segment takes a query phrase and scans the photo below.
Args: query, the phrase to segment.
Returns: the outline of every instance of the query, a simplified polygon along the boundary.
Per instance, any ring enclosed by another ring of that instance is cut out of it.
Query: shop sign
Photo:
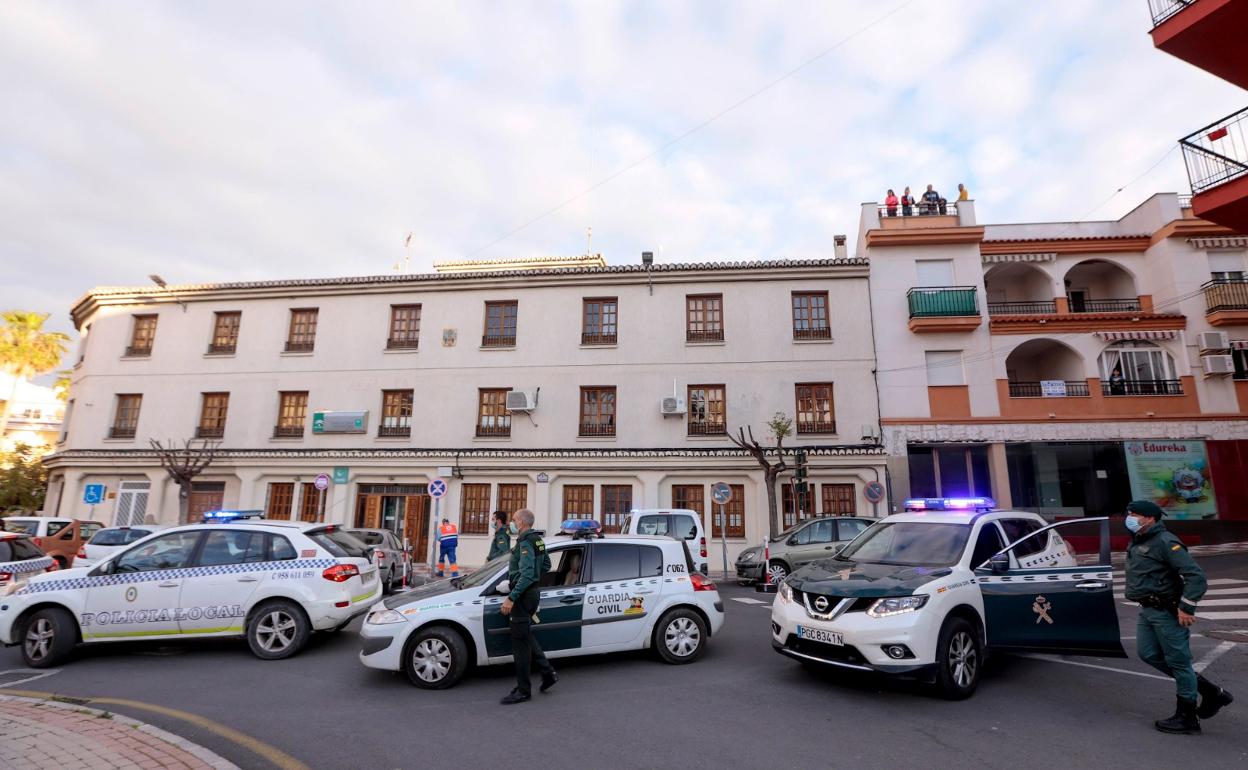
[[[1186,519],[1216,518],[1217,512],[1216,501],[1204,441],[1124,441],[1132,498],[1152,500],[1166,511],[1167,517]]]
[[[314,434],[345,433],[367,433],[367,424],[368,410],[360,411],[330,411],[314,412],[312,426]]]

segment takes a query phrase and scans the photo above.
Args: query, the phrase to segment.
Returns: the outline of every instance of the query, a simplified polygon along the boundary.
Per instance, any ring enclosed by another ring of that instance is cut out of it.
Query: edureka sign
[[[1164,509],[1168,517],[1187,519],[1215,518],[1217,514],[1216,501],[1204,441],[1124,441],[1128,474],[1133,499],[1150,499]]]

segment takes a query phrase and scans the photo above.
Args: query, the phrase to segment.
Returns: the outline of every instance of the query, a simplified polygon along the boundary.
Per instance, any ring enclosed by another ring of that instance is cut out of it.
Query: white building
[[[0,409],[12,393],[13,402],[9,407],[9,418],[3,435],[0,439],[0,450],[9,451],[19,444],[25,444],[41,452],[51,450],[61,431],[61,423],[66,405],[57,397],[57,391],[53,388],[30,382],[14,382],[13,376],[0,371]]]

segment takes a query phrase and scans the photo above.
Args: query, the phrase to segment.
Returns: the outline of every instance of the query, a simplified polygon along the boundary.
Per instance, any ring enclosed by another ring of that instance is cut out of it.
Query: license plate
[[[801,639],[824,643],[839,646],[844,646],[843,634],[839,632],[834,632],[822,629],[806,627],[799,625],[797,628],[797,636]]]

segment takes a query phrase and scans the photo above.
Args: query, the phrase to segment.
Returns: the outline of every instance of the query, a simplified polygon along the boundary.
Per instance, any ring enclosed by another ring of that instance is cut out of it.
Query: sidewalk
[[[156,727],[113,713],[56,701],[0,695],[0,768],[16,770],[93,770],[165,768],[176,770],[237,770],[237,766],[210,751]]]

